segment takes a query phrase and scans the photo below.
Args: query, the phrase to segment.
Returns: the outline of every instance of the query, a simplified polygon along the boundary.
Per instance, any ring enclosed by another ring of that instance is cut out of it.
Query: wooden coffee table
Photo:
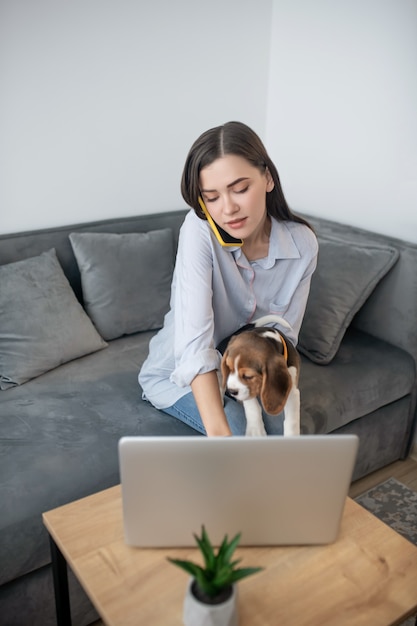
[[[347,498],[339,539],[334,544],[314,547],[268,547],[238,548],[237,553],[243,565],[264,566],[265,570],[238,583],[240,626],[327,626],[383,626],[399,624],[417,611],[417,548],[353,501]],[[67,580],[67,564],[71,567],[107,626],[180,626],[187,576],[167,561],[167,556],[200,560],[196,549],[133,549],[124,543],[120,485],[43,514],[43,521],[50,534],[58,621],[59,626],[71,624]]]

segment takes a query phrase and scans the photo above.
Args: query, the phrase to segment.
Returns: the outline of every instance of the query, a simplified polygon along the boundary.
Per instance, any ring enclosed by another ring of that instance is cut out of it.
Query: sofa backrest
[[[60,263],[78,299],[82,302],[81,278],[77,263],[69,239],[69,234],[73,232],[125,233],[144,232],[166,228],[170,228],[173,234],[175,251],[177,245],[179,230],[187,210],[178,210],[176,211],[137,216],[126,218],[112,219],[27,232],[18,233],[0,236],[0,265],[36,256],[49,249],[55,248]]]
[[[351,242],[392,246],[398,250],[400,255],[395,265],[380,282],[352,322],[353,326],[402,348],[411,354],[417,363],[417,245],[347,225],[309,215],[305,215],[318,235],[334,237]],[[175,250],[180,227],[187,211],[184,209],[175,211],[85,223],[41,230],[4,235],[0,235],[0,265],[35,256],[51,248],[55,248],[62,267],[78,298],[82,301],[81,278],[68,236],[72,232],[100,232],[117,233],[144,232],[166,228],[172,228]]]

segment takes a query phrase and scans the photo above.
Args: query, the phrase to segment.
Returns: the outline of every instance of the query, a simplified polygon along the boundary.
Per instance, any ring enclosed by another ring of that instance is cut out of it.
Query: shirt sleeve
[[[173,308],[175,312],[174,329],[174,346],[175,368],[171,375],[170,380],[180,387],[189,386],[196,375],[220,368],[220,356],[214,345],[214,325],[212,277],[213,273],[213,258],[210,238],[204,222],[193,216],[194,219],[189,219],[185,221],[180,234],[174,280],[173,301]]]

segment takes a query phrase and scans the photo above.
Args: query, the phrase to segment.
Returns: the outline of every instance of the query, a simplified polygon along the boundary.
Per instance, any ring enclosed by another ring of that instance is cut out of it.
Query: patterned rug
[[[356,501],[370,512],[397,532],[405,537],[414,544],[417,545],[417,492],[410,489],[394,478],[390,478],[384,482],[372,488],[363,494],[356,498]]]
[[[372,488],[355,499],[358,503],[397,532],[402,535],[417,546],[417,492],[410,489],[394,478],[390,478],[384,482]],[[412,617],[403,622],[400,626],[413,626],[417,624],[416,617]]]

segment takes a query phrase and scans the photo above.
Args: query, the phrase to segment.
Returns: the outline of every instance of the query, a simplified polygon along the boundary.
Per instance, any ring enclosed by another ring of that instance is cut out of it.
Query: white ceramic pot
[[[237,587],[233,584],[233,591],[231,596],[224,603],[213,605],[206,604],[198,600],[191,591],[191,587],[194,579],[192,579],[188,585],[184,602],[184,607],[183,618],[185,626],[238,626],[237,599]]]

